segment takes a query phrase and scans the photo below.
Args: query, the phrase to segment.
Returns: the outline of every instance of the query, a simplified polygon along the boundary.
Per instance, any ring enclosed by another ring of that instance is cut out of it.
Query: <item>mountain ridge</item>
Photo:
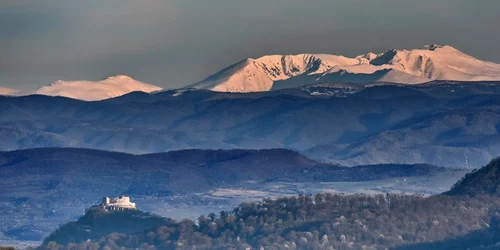
[[[302,152],[317,160],[332,162],[350,166],[371,163],[426,163],[449,167],[463,167],[466,154],[471,167],[482,166],[498,154],[498,135],[500,120],[500,82],[459,82],[439,81],[431,84],[403,85],[381,83],[364,85],[330,83],[316,84],[298,88],[252,93],[231,93],[189,89],[174,90],[150,94],[136,92],[104,101],[88,102],[68,98],[44,96],[0,97],[0,140],[0,150],[48,147],[82,147],[127,152],[136,154],[160,152],[184,149],[287,148]],[[387,145],[391,151],[372,145]]]
[[[199,82],[186,86],[192,88],[197,88],[223,92],[259,92],[306,85],[311,83],[328,82],[360,83],[379,82],[389,82],[407,84],[416,84],[439,80],[474,81],[500,80],[500,64],[478,60],[450,46],[434,45],[425,45],[422,49],[405,50],[398,50],[392,49],[378,54],[370,52],[353,58],[335,55],[321,54],[273,55],[267,55],[256,59],[248,58],[230,66],[218,72]]]
[[[484,81],[495,81],[500,80],[500,64],[486,61],[481,61],[450,46],[432,45],[427,45],[420,49],[390,49],[380,53],[369,52],[352,58],[339,55],[321,54],[267,55],[257,58],[248,58],[231,65],[210,76],[199,82],[188,85],[182,89],[205,89],[220,92],[244,93],[249,92],[262,92],[299,87],[312,84],[327,83],[365,84],[374,83],[419,84],[440,80],[473,82]],[[136,91],[149,93],[161,91],[162,88],[136,80],[124,75],[117,75],[98,81],[66,81],[60,80],[31,92],[24,92],[0,87],[0,95],[20,95],[39,94],[53,96],[62,96],[87,101],[96,101],[113,98]]]

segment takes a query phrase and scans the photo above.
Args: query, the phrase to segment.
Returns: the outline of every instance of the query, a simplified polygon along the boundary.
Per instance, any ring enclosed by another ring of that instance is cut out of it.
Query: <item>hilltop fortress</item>
[[[114,198],[104,197],[101,204],[100,204],[102,208],[108,211],[116,211],[131,210],[135,210],[136,208],[136,204],[131,202],[130,201],[130,197],[122,195],[118,196],[120,197]]]

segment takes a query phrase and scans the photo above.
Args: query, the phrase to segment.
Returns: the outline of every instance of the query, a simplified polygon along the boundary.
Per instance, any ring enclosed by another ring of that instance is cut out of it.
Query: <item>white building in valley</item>
[[[102,200],[101,206],[105,209],[109,211],[116,211],[131,210],[135,210],[136,208],[136,204],[131,202],[130,201],[130,197],[122,195],[118,196],[120,197],[114,198],[104,197]]]

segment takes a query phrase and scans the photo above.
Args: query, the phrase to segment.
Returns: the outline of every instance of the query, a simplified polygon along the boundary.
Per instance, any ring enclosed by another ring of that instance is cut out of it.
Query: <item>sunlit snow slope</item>
[[[21,91],[13,89],[2,87],[0,87],[0,96],[1,96],[18,95],[20,92]]]

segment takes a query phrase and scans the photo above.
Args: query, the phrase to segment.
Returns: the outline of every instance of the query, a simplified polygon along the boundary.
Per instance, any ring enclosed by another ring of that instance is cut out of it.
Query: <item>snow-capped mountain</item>
[[[332,82],[357,83],[387,82],[407,84],[416,84],[435,80],[478,81],[500,80],[500,64],[478,60],[450,46],[428,45],[421,49],[407,50],[389,50],[381,54],[369,53],[352,58],[341,56],[321,54],[279,55],[266,56],[256,59],[247,59],[226,68],[200,82],[187,86],[192,88],[207,89],[223,92],[256,92],[300,86],[313,83]]]
[[[4,87],[0,87],[0,96],[12,96],[19,95],[21,91],[17,90]]]
[[[119,75],[117,76],[110,77],[104,80],[95,82],[91,81],[57,81],[50,85],[42,87],[35,92],[37,94],[53,96],[61,96],[88,101],[96,101],[115,97],[136,91],[140,91],[149,93],[161,90],[161,88],[156,86],[137,81],[127,76]]]
[[[366,59],[358,58],[349,58],[341,56],[317,54],[301,54],[297,55],[276,55],[266,56],[256,59],[247,59],[237,63],[209,77],[203,81],[192,85],[190,87],[214,90],[224,92],[250,92],[267,91],[271,89],[275,82],[289,79],[306,75],[318,75],[327,71],[338,65],[354,65],[362,63]]]

